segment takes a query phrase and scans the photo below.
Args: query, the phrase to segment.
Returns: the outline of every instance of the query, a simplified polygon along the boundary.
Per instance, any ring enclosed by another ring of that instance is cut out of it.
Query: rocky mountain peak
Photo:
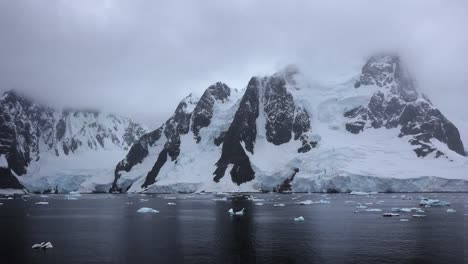
[[[408,142],[416,146],[414,150],[418,157],[424,157],[434,152],[436,157],[445,156],[445,153],[437,148],[433,141],[434,139],[446,144],[452,150],[461,155],[465,155],[464,148],[458,130],[439,110],[435,108],[429,100],[417,90],[409,74],[402,65],[401,59],[397,56],[383,55],[377,55],[370,58],[363,67],[361,75],[355,86],[358,90],[362,86],[376,85],[379,89],[371,96],[368,106],[360,106],[347,112],[343,115],[353,120],[345,125],[349,132],[357,134],[369,128],[400,128],[399,137],[409,136]]]

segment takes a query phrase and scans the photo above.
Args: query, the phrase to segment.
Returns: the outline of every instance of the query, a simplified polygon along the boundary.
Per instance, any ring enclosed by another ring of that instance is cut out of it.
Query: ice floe
[[[353,191],[348,194],[353,195],[363,195],[361,196],[375,195],[379,193],[375,192],[367,192],[357,191]]]
[[[159,213],[159,211],[152,208],[144,207],[141,208],[136,212],[141,213]]]
[[[305,220],[304,217],[300,216],[296,218],[294,218],[294,221],[299,222],[303,222]]]
[[[420,214],[416,214],[411,217],[418,218],[423,218],[427,216],[425,215]]]
[[[31,247],[33,248],[31,249],[49,249],[53,248],[53,246],[51,242],[41,242],[43,243],[35,244]]]
[[[382,212],[382,210],[377,208],[373,208],[371,209],[367,209],[364,211],[369,212]]]
[[[167,205],[176,205],[176,203],[170,202],[168,202]]]
[[[283,207],[286,205],[283,203],[278,203],[273,205],[275,207]]]
[[[263,203],[255,203],[255,205],[259,206],[263,206],[265,204]]]
[[[404,219],[400,219],[400,222],[409,222],[409,219],[408,219],[402,218]]]
[[[447,209],[446,212],[449,213],[455,213],[458,212],[454,209]]]
[[[50,203],[46,202],[37,202],[34,204],[39,205],[47,205]]]
[[[422,206],[430,207],[433,206],[450,206],[450,203],[448,202],[435,199],[423,198],[422,200],[421,198],[419,205]]]
[[[395,213],[385,213],[384,212],[383,217],[394,217],[401,216],[399,214]]]
[[[240,216],[244,215],[244,209],[245,211],[244,207],[242,210],[235,212],[233,208],[232,208],[228,211],[228,215],[229,213],[232,217],[232,215],[236,215]]]

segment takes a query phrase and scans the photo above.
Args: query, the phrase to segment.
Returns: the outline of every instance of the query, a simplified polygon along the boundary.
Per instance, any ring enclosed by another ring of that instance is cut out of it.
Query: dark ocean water
[[[5,264],[24,263],[261,263],[448,263],[468,263],[468,194],[422,194],[428,197],[445,200],[451,203],[450,207],[426,208],[426,218],[412,218],[413,213],[401,213],[401,217],[383,218],[381,212],[355,212],[355,202],[372,203],[368,208],[379,208],[388,213],[392,207],[418,207],[418,194],[410,194],[415,200],[402,200],[399,194],[379,194],[371,197],[336,194],[324,196],[317,194],[255,194],[261,201],[248,200],[243,197],[230,198],[225,201],[213,201],[214,195],[83,195],[76,200],[65,200],[63,195],[35,196],[10,200],[0,200],[0,245],[0,262]],[[50,240],[55,248],[45,251],[31,249],[32,244]],[[231,208],[238,210],[245,207],[246,215],[231,217],[226,212]],[[159,210],[160,214],[141,214],[136,211],[142,207],[149,207]],[[331,204],[298,205],[299,200],[330,201]],[[294,222],[293,217],[304,216],[305,222]],[[48,201],[49,205],[35,205],[39,201]],[[274,203],[284,203],[286,207],[273,207]],[[457,213],[446,213],[447,208],[456,209]],[[401,222],[400,218],[408,218],[410,222]],[[177,203],[170,207],[167,202]],[[376,206],[377,201],[384,201]]]

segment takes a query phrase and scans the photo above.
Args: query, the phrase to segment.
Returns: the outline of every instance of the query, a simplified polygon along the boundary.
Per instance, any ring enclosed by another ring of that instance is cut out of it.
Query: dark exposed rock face
[[[132,121],[132,130],[128,132],[128,138],[127,143],[120,142],[117,133],[118,125],[128,121],[127,119],[108,116],[102,118],[114,124],[114,127],[106,129],[105,125],[98,122],[99,113],[92,111],[58,111],[49,107],[37,104],[13,91],[8,91],[0,99],[0,154],[4,154],[8,162],[9,168],[2,173],[2,175],[11,175],[10,170],[19,176],[26,174],[29,164],[33,161],[39,161],[42,152],[51,152],[58,156],[71,154],[81,147],[86,146],[93,150],[103,147],[106,139],[123,148],[127,147],[133,144],[135,138],[139,138],[145,130]],[[79,129],[67,135],[67,125]],[[15,181],[11,178],[10,182],[12,187],[18,187]]]
[[[266,140],[275,145],[279,145],[289,143],[294,136],[294,140],[301,140],[302,145],[298,150],[299,153],[304,153],[309,151],[316,146],[316,142],[311,142],[306,133],[310,131],[310,119],[308,114],[303,107],[296,104],[292,95],[288,90],[288,83],[292,83],[295,72],[291,71],[285,71],[263,79],[253,78],[249,81],[247,88],[236,113],[234,119],[226,133],[215,139],[215,143],[223,142],[222,153],[221,157],[216,164],[217,168],[214,173],[214,181],[218,182],[224,175],[229,164],[233,166],[230,172],[232,180],[239,185],[255,178],[255,174],[245,150],[253,154],[257,131],[262,128],[257,128],[257,120],[263,114],[266,121],[265,126],[265,132]]]
[[[201,138],[199,135],[200,129],[206,127],[210,125],[213,114],[215,101],[219,101],[223,102],[228,99],[231,93],[230,88],[226,84],[219,82],[215,83],[217,84],[212,85],[206,89],[204,93],[198,102],[193,112],[192,117],[192,130],[197,141],[197,143],[200,142]]]
[[[278,75],[275,75],[267,80],[264,90],[264,109],[266,117],[266,137],[268,141],[276,145],[278,145],[289,142],[291,140],[295,113],[295,106],[293,96],[287,91],[285,79]],[[298,128],[298,130],[302,130],[302,128]]]
[[[346,128],[349,132],[357,134],[368,128],[400,128],[400,137],[406,136],[410,137],[409,142],[417,147],[414,150],[418,157],[424,157],[431,153],[435,153],[436,158],[444,154],[431,143],[431,139],[436,139],[446,144],[452,150],[461,155],[465,155],[464,148],[458,129],[437,109],[433,105],[427,98],[416,90],[411,79],[404,71],[398,58],[394,56],[381,55],[373,57],[363,67],[361,76],[359,81],[359,85],[375,85],[381,88],[372,96],[367,106],[361,106],[348,111],[344,115],[353,121],[346,123]]]
[[[214,173],[214,181],[218,182],[224,175],[229,164],[234,165],[230,172],[233,183],[240,184],[254,179],[255,173],[252,168],[248,157],[241,143],[242,141],[245,145],[245,149],[253,154],[253,149],[257,133],[256,120],[259,114],[259,89],[260,83],[257,78],[251,78],[244,95],[241,100],[239,107],[231,124],[224,137],[221,157],[216,164],[217,168]]]

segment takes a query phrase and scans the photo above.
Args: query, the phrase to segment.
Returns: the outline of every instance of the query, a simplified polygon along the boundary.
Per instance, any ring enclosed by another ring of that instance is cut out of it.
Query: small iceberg
[[[138,213],[159,213],[159,211],[151,208],[145,207],[140,208],[137,212]]]
[[[214,198],[211,200],[216,201],[227,201],[227,197],[224,197],[220,198]]]
[[[35,244],[31,247],[33,248],[31,249],[49,249],[53,248],[53,246],[51,242],[41,242],[43,243]]]
[[[82,196],[80,192],[78,191],[72,191],[68,193],[70,194],[69,195],[73,196],[77,196],[78,197]]]
[[[304,217],[300,216],[296,218],[294,218],[294,221],[299,222],[303,222],[305,220]]]
[[[140,202],[146,202],[150,200],[147,199],[140,199]]]
[[[420,204],[418,205],[423,206],[429,207],[434,206],[450,206],[450,203],[448,202],[435,199],[432,199],[424,198],[420,200]]]
[[[400,222],[409,222],[409,219],[408,219],[402,218],[404,219],[400,219]]]
[[[382,212],[382,210],[377,208],[374,208],[370,209],[366,209],[367,212]]]
[[[361,196],[375,195],[379,193],[375,192],[367,192],[357,191],[353,191],[348,194],[353,195],[363,195]]]
[[[427,216],[425,215],[420,214],[416,214],[411,217],[418,218],[423,218]]]
[[[401,216],[399,214],[395,213],[385,213],[384,212],[383,217],[394,217]]]
[[[34,204],[39,205],[47,205],[50,203],[46,202],[37,202]]]
[[[263,206],[265,204],[263,203],[255,203],[255,205],[259,206]]]
[[[78,200],[77,196],[73,195],[66,195],[65,198],[65,200]]]
[[[244,210],[245,210],[244,208],[241,210],[237,212],[236,213],[232,207],[228,212],[232,217],[232,215],[236,215],[240,216],[244,215]]]
[[[299,202],[299,205],[308,205],[313,204],[313,201],[311,200],[307,200]]]
[[[286,205],[283,203],[277,203],[279,204],[275,204],[272,206],[277,207],[283,207]]]
[[[176,205],[176,203],[170,202],[168,202],[167,205]]]
[[[360,204],[360,202],[356,207],[356,209],[366,209],[369,207]]]
[[[449,213],[455,213],[458,212],[454,209],[447,209],[446,212]]]

